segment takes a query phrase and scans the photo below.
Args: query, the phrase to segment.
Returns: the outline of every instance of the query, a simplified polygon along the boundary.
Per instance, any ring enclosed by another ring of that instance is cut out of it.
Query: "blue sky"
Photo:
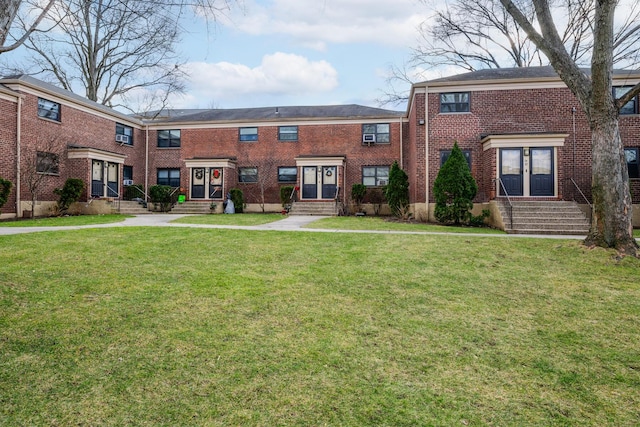
[[[186,94],[172,101],[173,107],[188,108],[229,108],[262,106],[343,104],[352,103],[374,106],[385,86],[385,76],[391,64],[400,65],[407,59],[417,39],[417,26],[427,18],[427,8],[416,0],[244,0],[244,11],[237,8],[220,18],[215,28],[208,31],[203,22],[191,21],[187,25],[189,32],[183,36],[182,53],[190,77]],[[405,106],[387,107],[402,110]]]

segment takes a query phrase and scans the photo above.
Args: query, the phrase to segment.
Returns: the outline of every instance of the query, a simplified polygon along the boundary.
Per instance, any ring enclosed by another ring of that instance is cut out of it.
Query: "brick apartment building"
[[[0,212],[2,218],[16,217],[31,209],[30,181],[40,176],[35,214],[44,216],[57,198],[53,193],[68,177],[82,178],[87,185],[83,200],[86,211],[110,209],[129,184],[153,185],[164,184],[182,188],[189,202],[207,204],[223,200],[230,188],[242,188],[249,211],[280,211],[279,188],[284,185],[299,187],[298,202],[339,201],[349,203],[351,186],[357,182],[373,188],[386,185],[390,166],[396,160],[409,175],[412,211],[418,219],[433,220],[433,181],[456,140],[463,150],[478,185],[477,208],[491,208],[494,225],[504,226],[496,205],[508,195],[510,200],[574,200],[585,207],[590,196],[591,138],[586,118],[574,96],[550,67],[486,70],[413,84],[406,113],[355,105],[274,107],[219,110],[172,110],[149,120],[129,116],[25,75],[0,79],[0,176],[15,183],[9,200]],[[620,125],[630,176],[634,203],[640,203],[640,119],[638,98],[621,110]],[[618,71],[614,78],[615,91],[622,91],[640,81],[640,72]]]

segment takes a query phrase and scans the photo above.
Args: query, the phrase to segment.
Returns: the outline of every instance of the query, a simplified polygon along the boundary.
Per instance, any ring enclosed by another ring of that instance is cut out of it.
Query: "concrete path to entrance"
[[[289,216],[281,220],[266,224],[253,226],[217,225],[193,224],[174,223],[170,221],[190,215],[168,214],[149,214],[127,218],[123,221],[116,223],[75,226],[45,227],[0,227],[0,236],[18,234],[38,232],[121,227],[171,227],[194,228],[251,230],[270,231],[291,231],[337,233],[397,234],[416,235],[450,235],[474,237],[498,237],[513,238],[518,237],[564,239],[584,239],[586,236],[564,235],[534,235],[500,234],[458,233],[411,231],[352,230],[324,229],[304,228],[315,221],[328,217],[322,216]]]

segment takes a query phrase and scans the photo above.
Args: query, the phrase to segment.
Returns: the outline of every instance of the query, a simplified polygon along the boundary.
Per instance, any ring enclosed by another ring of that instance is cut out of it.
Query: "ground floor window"
[[[257,167],[242,167],[238,169],[239,175],[237,180],[241,183],[254,183],[258,181],[258,171]]]
[[[168,168],[164,169],[157,169],[157,185],[165,185],[173,187],[180,187],[180,169],[174,168]]]
[[[58,155],[54,153],[44,152],[37,152],[36,165],[36,169],[37,173],[55,175],[59,175],[59,159]]]
[[[625,157],[628,169],[629,178],[640,178],[639,157],[639,148],[625,148]]]
[[[369,187],[380,186],[384,186],[388,184],[389,172],[389,166],[367,166],[362,168],[362,184]]]
[[[278,182],[293,183],[297,182],[297,167],[278,167]]]
[[[444,164],[448,159],[451,153],[451,150],[441,150],[440,153],[440,166],[444,165]],[[467,164],[470,170],[471,170],[472,160],[471,154],[471,150],[461,150],[467,162]]]

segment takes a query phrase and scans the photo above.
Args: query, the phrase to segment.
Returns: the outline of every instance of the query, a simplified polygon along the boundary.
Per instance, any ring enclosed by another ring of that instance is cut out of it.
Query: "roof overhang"
[[[227,168],[236,169],[236,160],[232,158],[200,158],[198,159],[193,159],[185,160],[185,164],[187,168],[204,168],[208,167],[221,168]]]
[[[295,158],[296,164],[297,167],[306,166],[344,166],[346,160],[346,156],[301,156]]]
[[[495,148],[508,148],[531,147],[559,147],[564,146],[565,141],[569,134],[508,134],[506,135],[490,135],[483,138],[481,142],[483,146],[483,151]]]
[[[68,147],[68,159],[91,159],[109,162],[112,163],[123,164],[127,156],[119,154],[101,150],[93,148],[83,147]]]

